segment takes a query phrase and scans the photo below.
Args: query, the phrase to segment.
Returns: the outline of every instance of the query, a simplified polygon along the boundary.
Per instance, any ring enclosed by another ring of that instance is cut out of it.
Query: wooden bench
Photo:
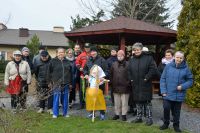
[[[160,81],[155,80],[153,81],[152,82],[152,93],[154,94],[158,94],[159,92],[160,86],[159,88],[160,84]]]

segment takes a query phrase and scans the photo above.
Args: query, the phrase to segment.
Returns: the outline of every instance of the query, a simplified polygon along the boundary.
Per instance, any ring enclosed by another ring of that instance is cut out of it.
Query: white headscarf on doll
[[[98,87],[97,80],[100,80],[98,79],[102,78],[106,76],[103,70],[100,66],[96,65],[94,65],[90,70],[89,80],[90,86],[90,88],[97,88]],[[99,83],[99,85],[103,84],[103,81]]]

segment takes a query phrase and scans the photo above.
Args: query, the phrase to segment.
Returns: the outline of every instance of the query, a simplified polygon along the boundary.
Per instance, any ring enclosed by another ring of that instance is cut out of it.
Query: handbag
[[[20,67],[16,66],[17,68],[18,74],[14,80],[9,80],[9,84],[6,88],[6,92],[10,94],[19,94],[21,91],[22,85],[22,81],[23,81],[20,75],[19,74],[19,68]]]

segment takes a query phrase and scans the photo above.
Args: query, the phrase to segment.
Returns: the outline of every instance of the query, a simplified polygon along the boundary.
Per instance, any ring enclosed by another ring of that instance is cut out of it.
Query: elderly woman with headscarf
[[[149,126],[153,124],[152,115],[152,106],[151,102],[152,98],[152,77],[155,75],[156,71],[156,66],[155,62],[153,58],[148,52],[142,52],[143,46],[141,43],[135,43],[133,46],[134,55],[133,56],[129,61],[129,70],[128,75],[129,73],[129,78],[131,81],[133,97],[134,102],[135,100],[137,111],[137,118],[132,122],[136,123],[140,123],[142,122],[143,108],[146,107],[146,115],[147,119],[146,124],[147,125]]]
[[[23,93],[22,91],[23,89],[26,85],[31,83],[31,71],[28,63],[27,62],[22,60],[22,53],[18,50],[13,52],[13,61],[10,61],[7,65],[5,71],[4,84],[5,82],[6,88],[6,92],[10,94],[11,96],[11,106],[14,111],[19,103],[21,106],[19,107],[23,107],[25,105],[24,101],[26,100],[24,99],[23,98]]]
[[[191,87],[193,83],[193,76],[189,68],[184,59],[184,53],[180,51],[177,51],[175,54],[175,59],[170,63],[165,66],[167,67],[165,67],[160,80],[160,87],[161,93],[163,97],[164,118],[164,123],[160,128],[160,130],[164,130],[167,129],[170,123],[170,110],[172,111],[173,121],[173,125],[175,132],[181,132],[180,128],[179,127],[180,113],[182,102],[184,101],[187,89]]]

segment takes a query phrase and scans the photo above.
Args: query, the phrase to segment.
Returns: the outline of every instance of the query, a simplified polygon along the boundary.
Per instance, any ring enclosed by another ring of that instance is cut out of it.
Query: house
[[[5,58],[5,60],[10,60],[12,56],[12,52],[18,49],[20,50],[21,48],[25,46],[28,40],[32,40],[30,39],[36,34],[39,38],[40,42],[46,47],[49,53],[52,57],[55,57],[56,53],[56,51],[55,49],[59,47],[65,47],[69,46],[69,43],[67,38],[65,37],[64,32],[64,27],[53,27],[53,31],[35,30],[30,30],[26,28],[12,29],[8,29],[4,24],[0,23],[0,58]]]

